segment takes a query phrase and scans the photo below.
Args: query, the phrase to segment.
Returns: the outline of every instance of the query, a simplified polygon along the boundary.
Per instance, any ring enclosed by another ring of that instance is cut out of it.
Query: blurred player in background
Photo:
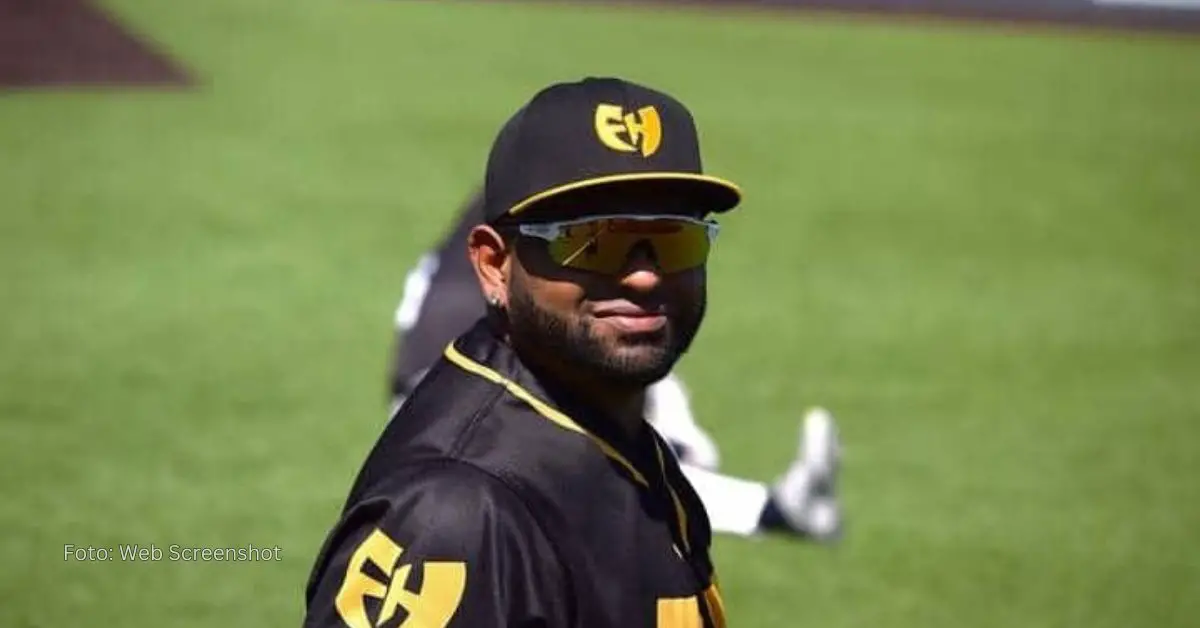
[[[773,486],[717,473],[720,457],[716,444],[694,419],[686,389],[677,374],[672,373],[647,390],[646,419],[675,450],[684,473],[704,503],[715,532],[747,536],[770,531],[785,532],[818,542],[829,542],[841,537],[842,519],[836,493],[839,448],[833,417],[821,407],[806,412],[796,459]],[[486,305],[466,252],[467,235],[473,225],[483,222],[482,197],[477,193],[460,213],[456,227],[407,274],[402,298],[395,314],[395,351],[390,374],[393,414],[426,371],[441,355],[448,344],[486,314]]]

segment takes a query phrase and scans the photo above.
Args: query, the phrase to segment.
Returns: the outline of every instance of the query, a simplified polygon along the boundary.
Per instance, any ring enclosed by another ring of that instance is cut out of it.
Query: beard
[[[598,379],[622,388],[645,388],[665,377],[691,345],[698,331],[706,310],[706,295],[703,288],[693,302],[669,309],[666,325],[654,332],[621,334],[614,337],[604,337],[598,334],[593,321],[573,313],[559,313],[546,309],[537,302],[522,281],[514,277],[509,295],[508,310],[508,326],[514,345],[533,348],[578,371],[586,377]]]

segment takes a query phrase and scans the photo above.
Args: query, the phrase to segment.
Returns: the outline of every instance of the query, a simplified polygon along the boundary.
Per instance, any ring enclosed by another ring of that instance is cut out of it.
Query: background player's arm
[[[431,252],[422,256],[414,268],[407,273],[402,296],[394,315],[394,324],[397,332],[405,332],[411,329],[419,319],[421,309],[430,288],[434,275],[437,271],[440,263],[439,259],[435,253]]]
[[[309,585],[305,628],[370,628],[408,617],[421,619],[412,624],[430,628],[473,626],[568,625],[567,583],[551,547],[523,502],[504,485],[474,468],[456,462],[444,462],[409,477],[385,498],[366,501],[349,510],[329,539]]]

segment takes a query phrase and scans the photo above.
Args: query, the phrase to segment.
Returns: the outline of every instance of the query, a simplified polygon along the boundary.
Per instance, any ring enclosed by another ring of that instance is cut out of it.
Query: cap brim
[[[546,204],[549,200],[604,190],[619,190],[635,197],[640,189],[655,190],[660,194],[679,199],[688,211],[701,214],[726,212],[737,206],[743,195],[737,185],[727,180],[707,175],[679,172],[638,172],[589,178],[554,187],[530,196],[513,205],[506,213],[506,217],[522,216],[536,206]]]

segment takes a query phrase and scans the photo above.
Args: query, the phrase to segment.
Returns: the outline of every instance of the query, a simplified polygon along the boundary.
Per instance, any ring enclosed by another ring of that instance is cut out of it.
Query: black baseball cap
[[[688,212],[703,215],[728,211],[741,201],[741,191],[735,183],[703,173],[697,129],[691,113],[682,103],[667,94],[622,79],[589,77],[577,82],[556,83],[540,91],[508,120],[497,136],[488,157],[484,190],[484,216],[488,223],[538,221],[554,213],[558,219],[565,212],[590,213],[596,199],[615,201],[643,196],[672,199]]]

